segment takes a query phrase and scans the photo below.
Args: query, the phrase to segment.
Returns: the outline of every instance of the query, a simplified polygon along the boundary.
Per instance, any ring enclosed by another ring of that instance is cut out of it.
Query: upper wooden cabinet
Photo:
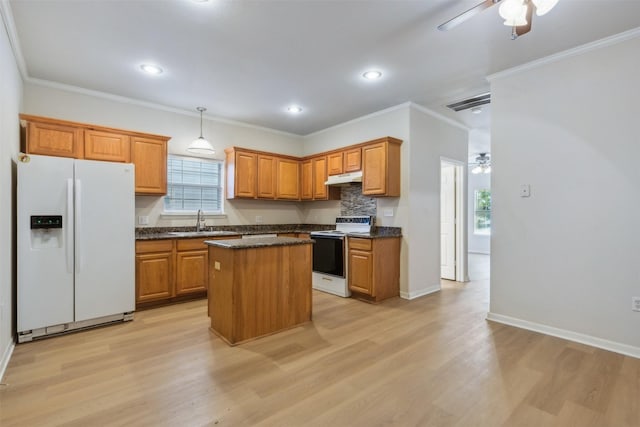
[[[125,134],[101,131],[92,129],[84,129],[84,159],[131,163],[131,157],[130,136]]]
[[[38,121],[28,120],[26,124],[26,146],[23,148],[25,152],[34,154],[64,157],[83,158],[84,151],[83,134],[83,129],[76,126],[47,121],[42,122]],[[20,117],[24,120],[22,114]]]
[[[312,159],[312,163],[313,189],[312,188],[313,199],[326,199],[328,195],[327,187],[325,184],[328,176],[327,169],[327,159],[326,155],[321,157],[317,157]]]
[[[169,137],[117,129],[30,115],[20,114],[20,119],[25,131],[22,149],[27,153],[84,159],[118,162],[133,162],[135,166],[135,194],[154,195],[165,195],[167,190],[167,146]]]
[[[312,160],[306,160],[301,162],[301,200],[313,200],[313,177]]]
[[[401,141],[394,138],[387,137],[372,142],[362,148],[363,177],[362,192],[363,195],[383,196],[400,196],[400,147]]]
[[[300,161],[283,158],[277,158],[276,175],[276,182],[277,186],[276,197],[277,199],[300,200]]]
[[[163,195],[167,193],[167,140],[163,139],[141,137],[135,136],[131,138],[131,159],[135,166],[135,194],[156,195]]]
[[[257,154],[252,152],[244,151],[232,147],[225,150],[226,156],[226,185],[227,199],[240,198],[256,198],[257,192]]]
[[[336,153],[332,153],[327,156],[328,165],[328,169],[327,171],[328,175],[338,175],[344,173],[344,152],[338,152]]]
[[[276,160],[275,156],[258,154],[257,159],[257,171],[258,175],[257,186],[257,198],[275,199],[276,195]]]
[[[348,149],[344,151],[344,173],[353,172],[361,170],[362,166],[361,155],[362,151],[361,147],[354,148]]]

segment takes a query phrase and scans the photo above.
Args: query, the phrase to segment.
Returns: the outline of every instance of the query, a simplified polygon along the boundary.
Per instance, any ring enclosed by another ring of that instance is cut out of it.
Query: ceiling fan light
[[[505,20],[504,25],[511,26],[521,26],[527,24],[526,16],[527,12],[527,7],[522,0],[502,0],[499,10],[499,15]]]
[[[484,173],[487,174],[491,173],[491,166],[487,166],[484,170]]]
[[[471,173],[476,174],[478,174],[482,172],[482,168],[479,164],[478,166],[475,166],[471,171]]]
[[[538,16],[542,16],[549,12],[558,2],[560,0],[533,0],[533,2],[536,7],[536,15]]]

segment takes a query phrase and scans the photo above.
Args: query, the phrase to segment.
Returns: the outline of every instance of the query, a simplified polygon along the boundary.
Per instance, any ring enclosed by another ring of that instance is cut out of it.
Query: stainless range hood
[[[333,175],[328,177],[327,182],[326,180],[325,185],[343,185],[355,182],[362,182],[362,175],[363,177],[362,171],[353,172],[337,175]]]

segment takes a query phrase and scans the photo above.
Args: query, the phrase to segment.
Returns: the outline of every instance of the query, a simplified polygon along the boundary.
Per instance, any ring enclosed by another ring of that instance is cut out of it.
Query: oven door
[[[344,237],[313,235],[312,233],[311,238],[316,241],[313,247],[313,271],[326,274],[345,278],[344,259]]]

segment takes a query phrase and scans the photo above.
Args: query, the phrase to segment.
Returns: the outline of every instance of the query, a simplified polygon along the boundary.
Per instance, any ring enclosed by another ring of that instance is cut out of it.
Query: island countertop
[[[204,242],[206,245],[230,249],[243,249],[258,248],[276,246],[284,246],[308,244],[315,243],[312,239],[288,237],[265,237],[263,238],[241,239],[213,240],[208,240]]]

